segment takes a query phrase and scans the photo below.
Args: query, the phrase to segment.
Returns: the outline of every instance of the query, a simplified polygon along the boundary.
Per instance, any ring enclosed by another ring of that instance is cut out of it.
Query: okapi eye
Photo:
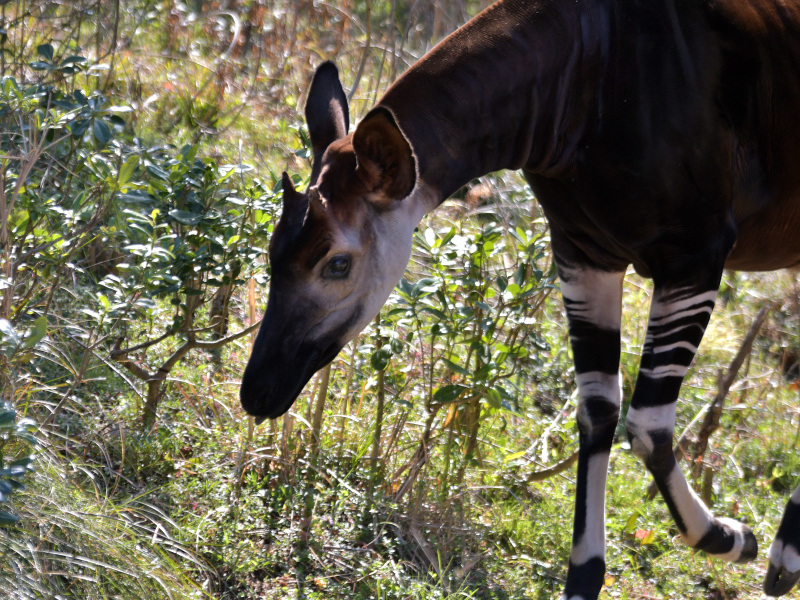
[[[346,277],[350,269],[350,257],[346,255],[336,255],[328,261],[323,271],[323,277],[334,279],[340,279]]]

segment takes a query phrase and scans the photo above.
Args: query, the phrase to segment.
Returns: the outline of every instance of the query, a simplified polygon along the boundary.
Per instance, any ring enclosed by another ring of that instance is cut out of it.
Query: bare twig
[[[695,462],[699,462],[705,453],[708,446],[709,438],[718,427],[724,403],[730,389],[737,377],[740,369],[746,358],[750,355],[754,341],[766,318],[772,306],[769,305],[762,307],[749,329],[738,351],[726,372],[719,380],[717,393],[706,414],[695,444],[694,453]]]
[[[371,0],[366,0],[366,12],[365,16],[366,36],[366,41],[362,56],[356,76],[352,87],[348,95],[348,102],[351,102],[360,83],[361,78],[363,74],[367,60],[371,50]]]
[[[553,476],[557,475],[570,468],[576,461],[578,457],[578,451],[574,451],[570,456],[558,463],[552,466],[529,474],[526,480],[528,482],[542,481]]]

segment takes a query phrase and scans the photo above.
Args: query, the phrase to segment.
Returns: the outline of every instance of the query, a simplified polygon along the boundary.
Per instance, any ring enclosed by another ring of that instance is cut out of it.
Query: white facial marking
[[[349,340],[354,338],[369,324],[385,303],[394,288],[403,276],[411,255],[414,230],[424,215],[436,206],[437,202],[435,194],[431,188],[420,181],[409,196],[397,202],[391,209],[381,212],[376,212],[373,225],[376,235],[375,244],[368,255],[360,258],[368,270],[358,283],[358,289],[351,291],[350,295],[359,298],[362,303],[362,316],[348,331],[345,337]]]

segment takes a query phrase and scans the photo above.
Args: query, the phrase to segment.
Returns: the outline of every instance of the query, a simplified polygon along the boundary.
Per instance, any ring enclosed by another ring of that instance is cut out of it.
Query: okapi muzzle
[[[317,332],[313,326],[304,325],[308,316],[319,309],[307,301],[293,301],[292,294],[278,292],[270,295],[268,306],[249,361],[243,376],[240,397],[245,410],[256,417],[259,423],[267,418],[277,418],[287,411],[315,372],[327,365],[338,353],[347,342],[348,331],[358,319],[360,312],[358,308],[340,323],[331,327],[329,331]]]

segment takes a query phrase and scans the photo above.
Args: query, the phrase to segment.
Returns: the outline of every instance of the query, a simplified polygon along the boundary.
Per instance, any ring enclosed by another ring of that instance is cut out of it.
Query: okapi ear
[[[292,179],[285,170],[282,175],[283,205],[283,214],[288,219],[294,219],[300,214],[304,214],[306,206],[306,199],[304,195],[296,191]]]
[[[312,186],[308,191],[308,206],[305,218],[306,221],[311,220],[321,220],[326,218],[326,212],[327,204],[320,194],[318,188]]]
[[[412,191],[416,182],[416,163],[411,146],[399,128],[393,115],[387,108],[377,107],[368,113],[356,128],[353,137],[353,146],[357,160],[356,174],[370,191],[381,192],[390,199],[402,199]]]
[[[302,196],[297,193],[291,178],[287,172],[283,170],[282,177],[283,205],[284,210],[289,209],[296,203],[298,197]]]
[[[321,166],[322,155],[331,143],[346,136],[349,128],[349,116],[348,101],[340,81],[338,70],[334,63],[330,61],[326,61],[316,69],[308,95],[305,108],[305,114],[311,140],[313,153],[313,163],[310,181],[312,185],[316,182]]]

